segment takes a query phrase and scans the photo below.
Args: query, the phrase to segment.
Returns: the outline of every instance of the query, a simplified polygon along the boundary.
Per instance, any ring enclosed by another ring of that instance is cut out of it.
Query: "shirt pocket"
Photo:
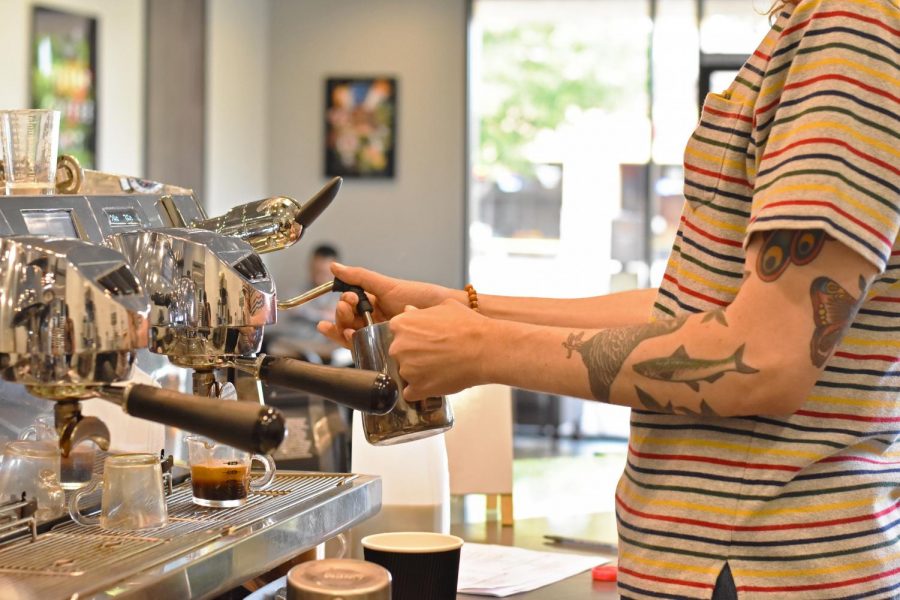
[[[752,194],[752,187],[748,175],[748,160],[752,127],[752,107],[715,93],[710,93],[706,97],[701,113],[700,121],[686,146],[684,158],[685,176],[685,196],[693,211],[720,201],[735,206],[734,210],[746,210],[748,215]]]

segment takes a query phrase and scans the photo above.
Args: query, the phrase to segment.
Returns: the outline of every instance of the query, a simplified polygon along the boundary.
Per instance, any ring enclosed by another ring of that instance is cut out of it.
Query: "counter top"
[[[536,550],[549,550],[577,554],[594,554],[581,552],[574,548],[557,545],[546,545],[542,536],[549,534],[588,539],[611,543],[616,541],[615,515],[611,512],[586,515],[551,518],[516,519],[514,527],[503,527],[497,522],[453,525],[451,532],[469,542],[506,545]],[[589,570],[580,574],[534,591],[510,596],[516,600],[618,600],[615,582],[593,582]],[[457,594],[457,600],[483,600],[490,597],[465,594]],[[613,556],[600,554],[609,558]]]

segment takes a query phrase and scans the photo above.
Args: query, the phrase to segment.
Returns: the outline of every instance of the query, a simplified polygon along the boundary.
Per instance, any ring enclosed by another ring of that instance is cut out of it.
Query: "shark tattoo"
[[[636,363],[633,367],[637,373],[651,379],[673,382],[683,383],[689,386],[693,391],[699,391],[699,384],[703,381],[712,383],[729,372],[748,374],[756,373],[759,371],[743,362],[743,354],[745,345],[741,345],[731,356],[721,359],[702,359],[689,356],[684,346],[680,346],[673,354],[667,357],[652,359]]]

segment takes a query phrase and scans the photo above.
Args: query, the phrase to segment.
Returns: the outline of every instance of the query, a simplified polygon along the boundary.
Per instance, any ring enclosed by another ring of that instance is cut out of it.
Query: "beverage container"
[[[5,444],[2,461],[0,465],[0,497],[7,499],[12,496],[19,498],[23,492],[30,498],[36,499],[38,504],[36,516],[38,520],[48,520],[62,515],[65,511],[65,498],[63,489],[59,486],[60,466],[60,453],[55,443],[47,441],[20,440]]]
[[[68,456],[60,456],[59,483],[64,490],[71,490],[78,489],[90,483],[93,477],[93,471],[96,452],[93,443],[83,442],[72,448]],[[58,444],[58,436],[54,426],[52,415],[43,415],[36,418],[32,425],[22,430],[19,435],[19,440],[28,440],[45,441]]]
[[[187,436],[193,498],[193,502],[198,505],[217,508],[240,506],[247,502],[249,491],[263,489],[272,483],[275,473],[275,462],[271,456],[248,453],[223,444],[217,443],[199,436]],[[263,464],[265,471],[260,477],[251,478],[251,463],[255,460]]]
[[[406,384],[400,376],[398,363],[387,353],[393,340],[389,322],[370,324],[356,331],[352,338],[352,347],[354,362],[358,368],[383,372],[396,382],[399,390],[397,402],[393,409],[385,414],[364,414],[362,423],[367,441],[374,445],[390,445],[418,440],[447,431],[453,426],[453,415],[451,407],[445,396],[430,397],[420,401],[408,401],[404,399],[402,392]]]
[[[391,575],[385,568],[373,563],[359,560],[345,559],[324,559],[300,564],[290,569],[286,579],[287,589],[286,600],[391,600]]]
[[[366,560],[382,566],[392,574],[392,600],[456,600],[462,539],[451,535],[426,532],[393,532],[366,536],[362,541]]]
[[[0,112],[0,138],[2,138],[2,154],[4,165],[5,189],[7,195],[33,195],[54,193],[55,189],[58,151],[60,112],[51,110],[12,110]]]
[[[105,461],[102,478],[95,478],[92,483],[73,494],[69,502],[69,514],[76,523],[87,526],[94,525],[113,530],[143,530],[161,527],[167,524],[167,507],[165,499],[160,458],[154,454],[122,454],[108,456]],[[80,500],[102,485],[101,512],[99,517],[83,515],[78,505]]]

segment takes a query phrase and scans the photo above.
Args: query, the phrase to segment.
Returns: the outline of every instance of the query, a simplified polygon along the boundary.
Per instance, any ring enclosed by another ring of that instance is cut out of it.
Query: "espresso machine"
[[[0,405],[0,442],[12,439],[51,403],[60,453],[65,457],[82,444],[93,443],[105,451],[129,432],[112,430],[99,418],[82,414],[83,403],[109,402],[133,416],[202,435],[251,452],[269,453],[283,440],[286,425],[279,412],[263,404],[260,381],[313,393],[368,413],[386,414],[397,402],[397,386],[386,373],[336,368],[259,354],[265,327],[275,322],[278,303],[275,285],[259,254],[289,248],[337,196],[341,180],[335,179],[305,203],[281,196],[248,203],[210,219],[190,190],[135,178],[73,169],[66,188],[48,196],[0,196]],[[241,509],[208,510],[191,504],[190,485],[176,485],[169,499],[169,525],[140,535],[78,525],[65,519],[45,524],[36,519],[35,498],[6,497],[0,508],[0,597],[6,588],[25,598],[110,598],[211,597],[261,573],[375,514],[380,508],[381,486],[378,477],[339,473],[327,474],[278,471],[273,486],[255,493]],[[163,360],[186,376],[184,389],[169,389],[132,381],[134,369],[152,370]]]

